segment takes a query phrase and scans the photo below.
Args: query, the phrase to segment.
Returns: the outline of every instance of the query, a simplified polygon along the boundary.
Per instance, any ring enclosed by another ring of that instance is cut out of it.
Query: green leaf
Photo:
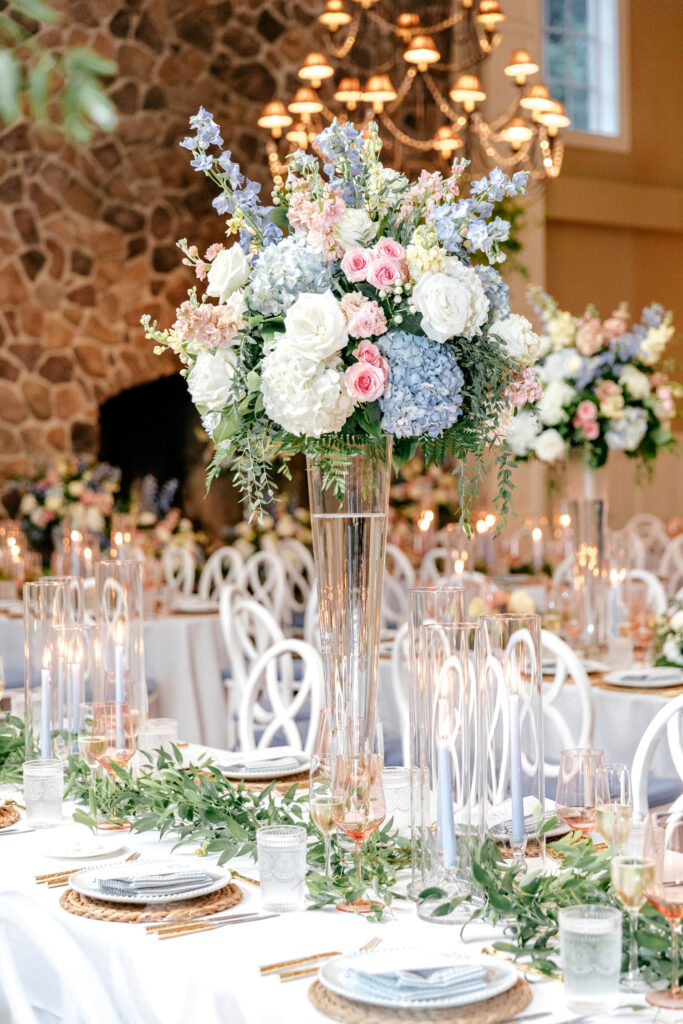
[[[11,123],[22,115],[19,103],[19,97],[21,82],[21,72],[19,63],[13,55],[7,50],[0,50],[0,118],[7,123]]]
[[[61,20],[62,15],[56,11],[49,5],[41,0],[12,0],[12,6],[28,18],[43,24],[56,24]]]
[[[92,76],[103,76],[110,77],[115,75],[118,69],[116,62],[100,55],[91,49],[83,47],[76,47],[66,52],[63,59],[67,74],[74,72],[80,72],[87,80],[92,80]]]

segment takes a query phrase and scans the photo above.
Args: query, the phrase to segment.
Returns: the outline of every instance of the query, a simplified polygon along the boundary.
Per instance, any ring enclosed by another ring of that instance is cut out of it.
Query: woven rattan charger
[[[242,890],[232,882],[217,891],[194,899],[165,904],[161,906],[152,906],[145,904],[122,904],[96,899],[80,894],[69,888],[61,895],[60,902],[61,907],[72,914],[97,920],[127,923],[158,922],[199,917],[218,913],[230,909],[242,899]]]
[[[0,806],[0,829],[8,827],[14,824],[20,820],[20,813],[18,809],[10,805],[5,804]]]
[[[316,1009],[332,1019],[347,1024],[404,1024],[408,1022],[432,1022],[440,1024],[493,1024],[513,1017],[528,1005],[532,999],[531,989],[526,981],[520,978],[512,988],[493,998],[452,1008],[416,1010],[385,1008],[347,999],[330,991],[319,981],[314,981],[308,991],[309,999]]]

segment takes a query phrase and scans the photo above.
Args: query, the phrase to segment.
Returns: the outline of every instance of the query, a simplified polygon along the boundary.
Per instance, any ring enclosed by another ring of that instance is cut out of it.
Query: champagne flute
[[[382,781],[383,758],[365,750],[354,754],[335,754],[334,761],[332,796],[332,817],[335,825],[353,840],[358,887],[362,887],[362,844],[379,826],[385,818],[385,805]],[[351,904],[339,904],[338,909],[363,913],[373,912],[373,904],[367,900],[360,899]]]
[[[311,818],[323,836],[325,856],[325,876],[331,876],[331,834],[335,827],[332,810],[333,806],[332,781],[329,759],[314,755],[311,762],[309,781],[309,804]]]
[[[621,764],[612,764],[598,768],[596,775],[596,821],[597,829],[610,847],[610,851],[613,857],[630,835],[633,815],[631,777],[629,766]]]
[[[672,984],[670,990],[649,992],[645,998],[652,1005],[672,1009],[683,1009],[683,995],[679,981],[679,934],[678,927],[683,917],[683,814],[672,812],[652,812],[647,820],[644,849],[645,856],[654,862],[654,878],[645,888],[645,894],[650,903],[668,920],[671,932]]]
[[[98,734],[98,723],[95,717],[93,703],[86,702],[79,704],[78,735],[77,739],[79,752],[82,759],[90,769],[90,782],[89,803],[90,813],[93,818],[97,818],[97,804],[96,795],[98,768],[100,768],[100,762],[99,758],[106,748],[106,738],[103,732]]]
[[[596,828],[595,788],[597,772],[599,768],[604,766],[604,751],[588,748],[570,748],[562,751],[559,769],[556,798],[556,813],[572,830],[581,832],[584,838]]]
[[[628,918],[630,935],[629,958],[628,972],[621,977],[620,987],[623,991],[634,992],[644,992],[648,987],[639,970],[638,963],[638,947],[636,939],[639,912],[647,901],[646,890],[653,885],[655,870],[654,860],[644,855],[645,828],[640,824],[632,829],[630,837],[625,840],[622,848],[618,855],[612,857],[610,870],[612,885],[624,908]]]

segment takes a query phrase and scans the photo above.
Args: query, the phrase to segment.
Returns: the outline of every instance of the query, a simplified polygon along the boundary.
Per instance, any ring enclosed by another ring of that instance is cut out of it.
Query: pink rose
[[[383,394],[386,384],[384,373],[380,367],[364,361],[358,361],[350,366],[345,372],[345,381],[348,393],[355,401],[370,402],[378,398]]]
[[[383,373],[385,382],[388,380],[389,370],[389,364],[376,345],[364,339],[354,351],[353,354],[359,361],[368,363],[381,369]]]
[[[577,330],[576,341],[576,346],[578,350],[582,355],[587,357],[596,354],[603,346],[605,338],[603,331],[602,325],[599,319],[590,315],[585,315],[582,319]]]
[[[626,311],[618,309],[612,312],[611,316],[604,321],[603,325],[603,329],[607,338],[612,339],[623,335],[628,329],[630,317]]]
[[[596,440],[599,436],[600,432],[600,428],[597,422],[590,423],[586,423],[583,428],[585,438],[589,441]]]
[[[591,400],[584,400],[579,403],[575,419],[579,420],[583,424],[591,423],[597,421],[597,407]]]
[[[348,280],[353,282],[366,281],[372,265],[372,255],[371,251],[360,247],[355,247],[346,251],[341,261],[341,268]]]
[[[675,413],[675,404],[671,389],[666,385],[661,385],[656,390],[656,395],[659,402],[659,411],[661,414],[659,418],[664,419],[669,419],[673,417]]]
[[[366,279],[368,283],[379,290],[388,291],[405,280],[405,269],[399,261],[389,257],[380,256],[374,259]]]
[[[374,252],[376,257],[387,257],[396,260],[403,260],[405,253],[404,247],[398,242],[391,238],[383,236],[377,242],[374,247]]]

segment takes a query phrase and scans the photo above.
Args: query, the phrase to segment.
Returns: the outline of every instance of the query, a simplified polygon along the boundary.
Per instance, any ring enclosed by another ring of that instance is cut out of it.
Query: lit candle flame
[[[482,534],[486,533],[489,528],[485,520],[481,519],[476,522],[476,529],[477,533]]]
[[[115,545],[119,546],[123,544],[123,533],[119,531],[115,533],[114,537],[114,541]]]
[[[123,619],[119,619],[116,624],[114,628],[114,640],[115,644],[119,646],[123,645],[124,639],[124,624]]]
[[[537,543],[541,541],[543,535],[542,531],[539,527],[535,527],[532,531],[532,540]]]
[[[42,662],[42,667],[45,669],[49,669],[51,662],[51,651],[47,646],[44,650]]]
[[[422,512],[418,520],[418,527],[422,532],[426,532],[430,527],[434,519],[434,512],[428,509]]]
[[[88,547],[87,546],[84,550],[84,558],[87,562],[88,561],[92,559],[92,550]]]
[[[488,513],[485,518],[484,522],[489,529],[493,527],[496,522],[496,518],[494,514]]]
[[[611,569],[609,574],[610,582],[611,586],[616,586],[620,584],[625,579],[626,573],[626,569]]]
[[[571,523],[571,519],[570,515],[566,513],[561,513],[558,519],[559,525],[564,528],[570,527]]]
[[[78,530],[72,530],[71,533],[71,540],[74,542],[79,542],[82,540],[82,536]]]

